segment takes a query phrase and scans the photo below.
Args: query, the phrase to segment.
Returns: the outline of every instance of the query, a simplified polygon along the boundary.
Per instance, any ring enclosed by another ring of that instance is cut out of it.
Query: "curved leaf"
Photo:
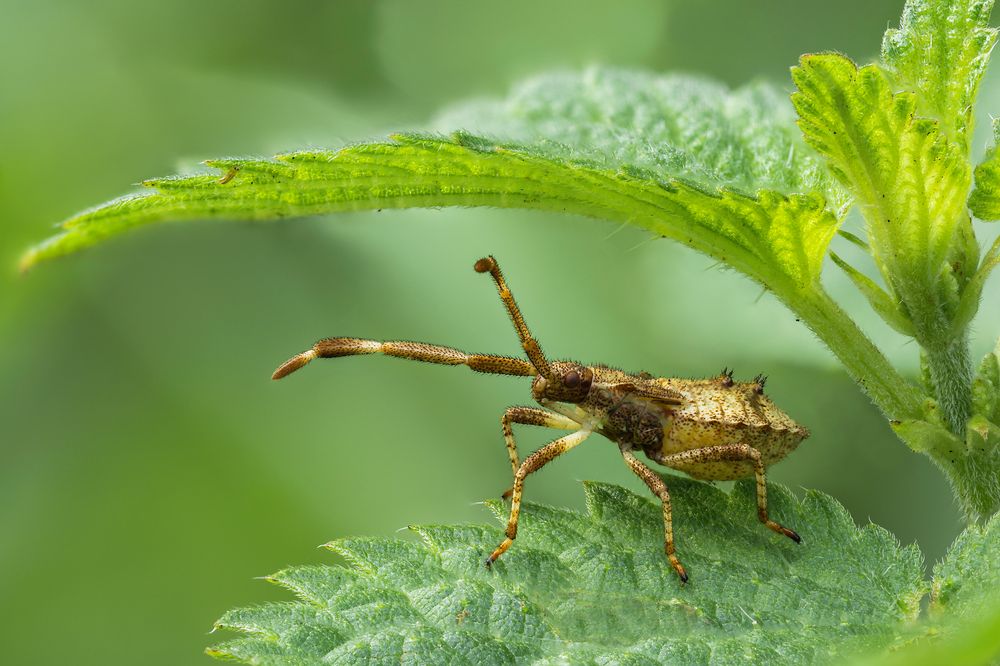
[[[556,210],[635,224],[714,256],[778,291],[806,287],[818,278],[824,252],[839,223],[818,195],[783,195],[769,190],[750,196],[730,190],[707,191],[691,181],[650,179],[649,175],[610,170],[587,163],[562,161],[519,146],[495,144],[463,133],[447,138],[410,134],[393,136],[393,142],[360,145],[333,152],[299,152],[279,156],[273,160],[216,159],[208,163],[224,171],[226,176],[200,175],[146,181],[156,192],[121,199],[66,221],[63,234],[31,250],[24,258],[23,266],[82,248],[136,226],[167,219],[272,219],[348,210],[428,206],[490,206]]]
[[[556,74],[528,81],[503,102],[480,103],[452,113],[437,123],[449,125],[449,136],[398,134],[389,142],[362,144],[339,150],[282,154],[271,160],[213,160],[208,164],[222,170],[223,176],[202,175],[148,180],[143,184],[156,190],[119,199],[66,221],[64,232],[26,253],[22,267],[86,247],[133,227],[163,220],[198,219],[273,219],[347,210],[431,206],[490,206],[564,211],[635,224],[680,241],[730,264],[773,289],[795,290],[813,282],[819,274],[823,253],[838,223],[826,209],[825,194],[838,204],[845,196],[788,125],[792,108],[771,87],[755,86],[731,93],[717,84],[696,79],[594,69],[582,74]],[[464,125],[504,134],[502,142],[453,129]]]
[[[479,135],[463,131],[448,135],[398,134],[391,141],[356,145],[339,150],[290,153],[271,159],[224,159],[211,161],[223,174],[184,176],[146,181],[153,190],[107,203],[64,222],[64,232],[26,252],[21,267],[82,249],[135,227],[166,220],[268,219],[390,207],[490,206],[570,212],[639,226],[710,255],[761,283],[787,305],[830,347],[880,407],[895,418],[911,417],[920,409],[916,393],[818,284],[823,255],[840,222],[828,205],[844,211],[845,193],[789,123],[792,107],[771,87],[758,85],[731,92],[719,85],[693,78],[593,69],[581,74],[545,75],[529,81],[503,102],[483,102],[455,111],[440,122],[481,128]],[[494,132],[505,134],[503,141],[485,136]]]
[[[984,255],[977,268],[965,286],[958,304],[952,325],[951,334],[958,335],[969,324],[978,312],[983,289],[987,280],[992,272],[1000,263],[1000,238],[997,238]]]
[[[936,398],[951,432],[962,434],[971,409],[967,388],[972,370],[962,327],[970,311],[967,304],[978,304],[978,292],[962,303],[972,279],[972,268],[979,263],[979,250],[965,205],[972,174],[962,144],[950,140],[938,121],[916,116],[919,96],[913,92],[894,93],[886,74],[875,64],[858,69],[850,59],[838,54],[804,55],[792,75],[800,91],[792,95],[805,139],[828,158],[831,169],[855,195],[866,222],[872,254],[890,293],[898,303],[901,316],[912,323],[913,337],[927,351]]]

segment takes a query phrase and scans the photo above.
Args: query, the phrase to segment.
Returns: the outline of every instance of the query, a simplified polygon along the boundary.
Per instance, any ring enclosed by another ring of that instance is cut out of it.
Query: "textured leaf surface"
[[[957,334],[965,326],[970,323],[979,309],[982,291],[991,273],[1000,263],[1000,238],[997,238],[992,245],[984,254],[976,270],[969,279],[962,293],[961,298],[957,307],[952,327],[952,332]]]
[[[617,486],[586,483],[588,514],[528,503],[516,544],[489,572],[483,566],[484,557],[502,537],[498,526],[414,527],[422,543],[382,539],[345,539],[327,545],[346,559],[348,565],[295,567],[275,574],[271,580],[295,592],[301,601],[230,611],[216,625],[242,632],[245,636],[210,649],[210,654],[261,664],[362,663],[480,664],[529,663],[720,664],[741,663],[808,663],[892,643],[903,622],[915,617],[924,588],[921,556],[914,546],[902,548],[888,532],[871,524],[859,530],[844,509],[829,497],[811,491],[801,503],[779,486],[769,487],[774,517],[798,530],[804,541],[800,546],[763,528],[757,521],[752,483],[740,482],[730,495],[706,484],[670,477],[679,553],[692,578],[683,587],[662,553],[662,520],[659,506]],[[505,522],[505,509],[497,503],[489,506]]]
[[[966,529],[952,545],[943,561],[934,566],[932,598],[932,611],[940,616],[946,613],[956,618],[971,617],[988,610],[990,604],[1000,600],[1000,514],[983,526],[972,526]]]
[[[968,385],[971,369],[963,341],[967,323],[975,313],[981,285],[974,276],[981,257],[966,205],[972,175],[964,145],[950,139],[939,121],[917,115],[919,96],[913,91],[894,93],[887,74],[875,64],[858,69],[847,57],[837,54],[804,56],[792,76],[799,89],[793,96],[805,140],[827,157],[831,169],[855,196],[866,222],[872,256],[887,288],[884,295],[867,284],[861,285],[877,310],[899,331],[909,331],[928,354],[934,393],[948,430],[961,434],[970,415]],[[943,452],[930,452],[938,458]]]
[[[916,324],[935,318],[941,303],[927,303],[927,295],[936,295],[926,284],[936,281],[951,251],[972,176],[962,152],[941,133],[937,121],[916,117],[917,97],[911,92],[894,94],[885,73],[874,64],[858,69],[848,58],[835,54],[804,56],[792,75],[799,90],[792,98],[800,116],[799,124],[807,141],[828,158],[831,169],[856,196],[867,221],[871,247],[883,275]]]
[[[505,101],[480,104],[458,111],[439,123],[451,132],[448,136],[400,134],[388,142],[357,145],[337,151],[302,152],[280,155],[272,160],[221,159],[208,162],[226,175],[200,175],[149,180],[145,184],[153,190],[111,202],[66,221],[63,233],[28,252],[22,266],[80,249],[134,227],[161,220],[272,219],[340,211],[394,207],[489,206],[564,211],[638,225],[682,242],[723,261],[779,291],[805,286],[817,279],[825,250],[839,221],[827,209],[826,197],[836,204],[845,196],[790,126],[791,106],[771,88],[756,86],[733,92],[702,80],[593,69],[587,73],[546,76],[527,83]],[[502,141],[456,131],[476,124]]]
[[[973,214],[981,220],[992,221],[1000,219],[1000,158],[997,147],[1000,143],[1000,120],[995,120],[993,125],[994,143],[983,162],[975,168],[975,187],[969,199],[969,206]]]
[[[890,653],[873,653],[855,665],[900,666],[981,665],[996,664],[1000,653],[1000,514],[984,525],[974,525],[966,529],[952,545],[943,560],[934,566],[929,612],[923,620],[906,629]]]
[[[883,39],[882,61],[900,86],[917,94],[917,114],[940,120],[948,136],[967,148],[973,121],[973,105],[998,32],[988,24],[994,0],[909,0],[905,6],[899,28],[887,30]]]
[[[22,259],[22,267],[82,249],[138,226],[165,220],[272,219],[340,211],[408,207],[487,206],[568,212],[638,226],[701,251],[764,285],[822,339],[885,412],[896,418],[912,417],[919,409],[914,390],[818,285],[824,254],[846,208],[847,194],[791,124],[792,108],[782,93],[762,84],[733,91],[704,80],[596,68],[577,74],[548,74],[526,82],[506,100],[465,105],[438,122],[449,134],[399,134],[387,142],[361,144],[339,150],[289,153],[268,160],[224,159],[209,161],[220,173],[149,180],[147,191],[102,205],[64,222],[64,232],[29,250]]]
[[[506,99],[477,101],[460,105],[442,114],[432,128],[446,133],[460,127],[487,136],[501,136],[554,157],[594,162],[610,169],[641,169],[661,180],[677,177],[709,186],[722,186],[745,192],[767,189],[786,194],[813,191],[823,194],[835,209],[847,202],[847,194],[828,173],[821,158],[803,144],[793,125],[795,113],[784,90],[760,82],[733,90],[707,79],[680,75],[656,75],[635,71],[592,69],[582,73],[551,74],[528,80],[515,87]]]

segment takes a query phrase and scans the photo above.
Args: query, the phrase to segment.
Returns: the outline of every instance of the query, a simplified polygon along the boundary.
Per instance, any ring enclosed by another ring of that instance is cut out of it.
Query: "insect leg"
[[[476,372],[521,376],[531,376],[537,373],[530,363],[519,359],[495,355],[469,354],[453,348],[417,342],[394,341],[384,342],[354,338],[340,337],[321,340],[310,349],[293,357],[281,365],[272,375],[272,379],[280,379],[297,370],[317,358],[327,358],[378,353],[425,362],[449,365],[466,365]]]
[[[517,406],[508,408],[501,417],[502,430],[512,467],[512,471],[515,476],[521,463],[520,462],[513,431],[512,424],[533,425],[568,430],[576,430],[580,428],[579,423],[565,416],[538,408]],[[513,491],[512,487],[502,494],[503,499],[508,499]]]
[[[666,555],[682,582],[687,582],[688,576],[683,566],[675,554],[672,525],[672,510],[669,492],[662,478],[636,457],[631,450],[623,446],[619,448],[625,461],[636,475],[643,480],[649,489],[661,499],[662,504],[664,527],[664,542]]]
[[[767,495],[765,470],[758,450],[746,444],[729,445],[705,447],[681,452],[661,457],[656,461],[666,466],[683,468],[684,463],[694,463],[718,461],[736,461],[751,460],[754,466],[756,483],[756,495],[759,521],[772,530],[788,537],[797,543],[801,543],[801,539],[796,532],[769,519],[767,507]]]
[[[511,498],[511,510],[505,534],[505,538],[487,559],[485,563],[488,568],[508,549],[516,537],[524,482],[526,476],[536,471],[560,455],[575,447],[583,441],[591,434],[591,430],[581,429],[570,434],[550,442],[527,457],[520,466],[515,474],[514,483]]]
[[[506,283],[495,259],[491,256],[478,260],[473,268],[480,273],[489,272],[497,287],[500,297],[504,304],[513,323],[524,350],[539,375],[547,378],[551,377],[551,369],[538,343],[534,338],[527,326],[516,302]]]

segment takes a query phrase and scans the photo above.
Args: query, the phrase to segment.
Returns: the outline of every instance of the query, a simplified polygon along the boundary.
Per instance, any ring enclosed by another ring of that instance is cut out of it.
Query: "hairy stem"
[[[972,413],[971,390],[973,371],[969,350],[967,331],[963,331],[951,339],[946,339],[942,344],[928,345],[925,348],[927,362],[942,420],[949,431],[961,438],[965,436],[966,424]]]
[[[995,471],[1000,465],[1000,452],[995,447],[984,450],[969,450],[962,446],[943,446],[931,449],[928,453],[949,480],[968,524],[983,523],[1000,510],[1000,479]]]
[[[921,413],[921,400],[918,388],[902,377],[879,350],[830,296],[817,284],[812,290],[800,293],[795,299],[783,299],[827,346],[844,366],[852,378],[856,381],[888,418],[897,420],[919,418]]]

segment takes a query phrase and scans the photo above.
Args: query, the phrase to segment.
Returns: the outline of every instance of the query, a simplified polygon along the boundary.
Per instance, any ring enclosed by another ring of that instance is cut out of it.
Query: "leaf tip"
[[[19,275],[23,276],[43,260],[65,253],[57,249],[69,232],[62,232],[28,248],[19,258],[17,262],[16,271]]]
[[[17,272],[23,276],[38,262],[38,253],[36,247],[30,248],[22,254],[17,263]]]

